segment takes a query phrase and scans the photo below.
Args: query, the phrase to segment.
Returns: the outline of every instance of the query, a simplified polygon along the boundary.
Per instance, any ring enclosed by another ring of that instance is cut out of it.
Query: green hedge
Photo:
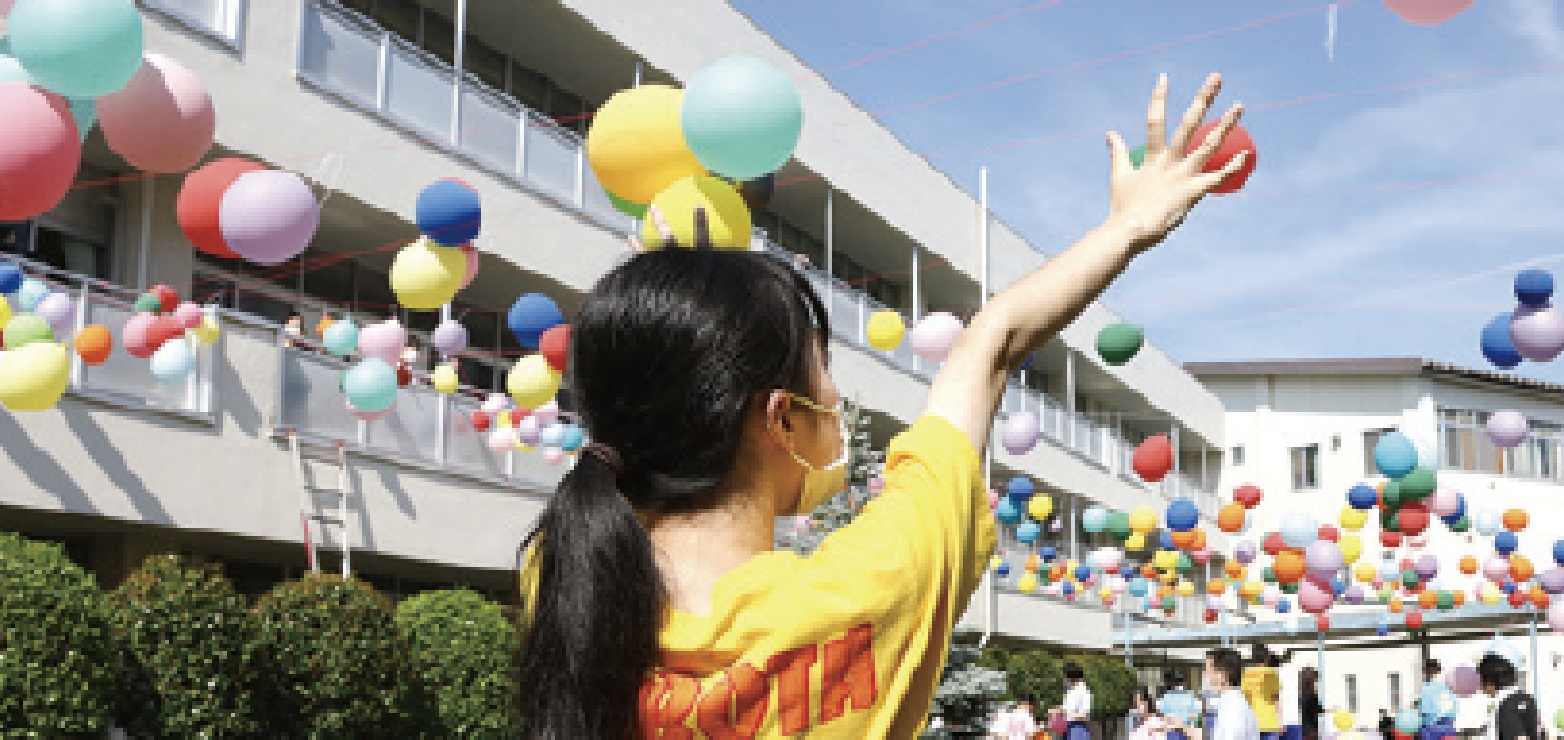
[[[0,532],[0,738],[60,737],[91,734],[99,736],[111,726],[118,662],[111,634],[109,604],[92,576],[68,559],[62,548],[56,544],[31,541],[14,534]]]
[[[116,637],[124,653],[126,668],[120,694],[127,703],[119,724],[134,735],[154,737],[228,737],[252,735],[260,730],[253,708],[255,624],[247,604],[215,565],[196,562],[179,555],[151,555],[112,595]]]
[[[1005,699],[1012,701],[1031,700],[1034,704],[1034,712],[1039,719],[1046,717],[1049,710],[1062,704],[1066,688],[1062,667],[1070,661],[1080,665],[1093,696],[1093,717],[1101,721],[1112,722],[1127,715],[1132,694],[1137,685],[1136,673],[1119,657],[1094,654],[1076,654],[1062,655],[1043,650],[1016,650],[996,649],[985,650],[981,664],[1005,672],[1007,688]]]
[[[437,737],[517,737],[520,733],[518,655],[521,649],[519,634],[501,606],[468,589],[425,592],[401,602],[396,609],[396,622],[410,646],[411,671],[419,689],[413,697],[427,700],[421,722]]]

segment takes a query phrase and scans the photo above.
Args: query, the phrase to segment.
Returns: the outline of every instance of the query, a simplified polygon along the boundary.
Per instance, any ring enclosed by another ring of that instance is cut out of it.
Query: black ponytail
[[[694,512],[720,505],[718,490],[736,462],[746,411],[758,395],[773,389],[810,390],[814,347],[827,342],[825,306],[800,274],[769,255],[751,252],[672,249],[638,255],[605,276],[584,300],[572,328],[569,371],[575,407],[592,441],[612,449],[613,466],[595,454],[583,454],[563,480],[528,541],[536,549],[537,587],[521,658],[524,737],[552,740],[620,740],[637,734],[640,687],[658,662],[660,630],[668,603],[648,533],[637,515]]]

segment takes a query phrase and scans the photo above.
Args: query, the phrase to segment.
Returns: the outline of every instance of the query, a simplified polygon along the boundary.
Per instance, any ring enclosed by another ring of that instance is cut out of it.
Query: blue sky
[[[1417,356],[1487,369],[1476,339],[1486,320],[1513,307],[1512,276],[1526,265],[1564,270],[1564,17],[1556,0],[1483,0],[1454,20],[1432,29],[1407,25],[1377,0],[1341,3],[1335,61],[1328,60],[1326,0],[1063,0],[1052,5],[1029,0],[732,0],[734,4],[973,193],[980,165],[989,165],[991,197],[996,214],[1046,252],[1056,253],[1102,218],[1106,208],[1106,149],[1098,133],[1026,143],[1052,134],[1119,129],[1132,141],[1143,138],[1145,103],[1157,72],[1169,72],[1178,113],[1209,70],[1227,77],[1223,101],[1242,100],[1259,152],[1259,166],[1243,194],[1209,200],[1166,244],[1136,261],[1105,300],[1179,360],[1381,356]],[[858,60],[1008,13],[980,29],[852,66]],[[1564,383],[1564,359],[1550,365],[1524,364],[1517,373]],[[1005,82],[1042,69],[1059,71]]]

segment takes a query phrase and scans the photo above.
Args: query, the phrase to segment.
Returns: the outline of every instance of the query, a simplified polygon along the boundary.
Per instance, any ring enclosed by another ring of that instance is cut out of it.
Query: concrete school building
[[[307,568],[312,547],[322,569],[351,571],[395,597],[460,582],[507,600],[514,596],[516,552],[562,472],[533,454],[491,452],[468,420],[484,394],[499,388],[517,345],[504,326],[503,312],[522,292],[544,292],[571,312],[585,289],[624,256],[629,220],[614,210],[582,154],[590,114],[616,91],[638,83],[678,84],[714,60],[739,53],[759,56],[796,79],[807,113],[802,141],[770,206],[755,215],[755,246],[801,265],[830,302],[836,382],[866,405],[873,444],[883,447],[920,409],[934,368],[904,349],[882,354],[866,346],[867,314],[887,306],[913,320],[934,309],[968,313],[979,304],[982,284],[996,291],[1041,264],[1056,245],[1031,245],[738,11],[720,0],[477,2],[458,0],[143,0],[147,49],[169,55],[199,74],[214,97],[219,121],[213,157],[238,156],[303,173],[326,191],[321,227],[304,259],[271,270],[199,254],[187,242],[173,216],[182,177],[141,177],[92,133],[77,187],[57,209],[30,222],[0,225],[0,245],[55,288],[79,297],[83,320],[119,331],[137,294],[158,283],[217,308],[223,332],[185,386],[163,387],[143,362],[118,353],[101,367],[76,367],[69,392],[53,412],[0,415],[0,528],[64,541],[73,556],[113,586],[149,552],[180,551],[220,558],[243,591],[256,593]],[[995,478],[1030,475],[1061,512],[1057,539],[1077,559],[1093,542],[1078,526],[1079,512],[1093,503],[1125,510],[1162,500],[1169,489],[1213,497],[1223,440],[1222,404],[1173,360],[1150,345],[1123,368],[1104,365],[1093,350],[1096,332],[1120,318],[1097,304],[1044,351],[1006,397],[1006,409],[1040,411],[1045,439],[1028,455],[996,457]],[[452,308],[468,329],[475,355],[460,362],[464,393],[444,397],[420,381],[402,389],[393,415],[367,424],[350,415],[338,390],[339,361],[282,337],[282,325],[295,312],[308,331],[327,311],[365,323],[398,316],[424,350],[439,315],[396,308],[386,275],[396,245],[412,236],[415,196],[426,183],[454,175],[481,191],[485,214],[481,272]],[[964,623],[1005,637],[1087,649],[1111,646],[1108,610],[997,587]],[[1144,435],[1172,432],[1182,470],[1161,487],[1144,486],[1129,472],[1128,453]]]
[[[1226,453],[1221,474],[1222,491],[1251,482],[1264,490],[1266,500],[1256,511],[1251,533],[1273,531],[1284,514],[1304,511],[1323,523],[1336,523],[1350,486],[1382,482],[1372,456],[1380,435],[1396,429],[1436,453],[1439,483],[1465,495],[1468,514],[1521,508],[1530,514],[1529,528],[1519,534],[1520,550],[1540,571],[1553,565],[1552,543],[1564,534],[1564,516],[1557,504],[1563,490],[1564,386],[1415,358],[1372,358],[1189,363],[1184,366],[1221,399],[1226,411]],[[1353,711],[1359,724],[1372,729],[1381,709],[1394,713],[1418,700],[1423,655],[1439,659],[1446,671],[1459,665],[1475,665],[1492,635],[1475,629],[1456,642],[1439,642],[1436,629],[1427,647],[1372,648],[1372,635],[1352,649],[1328,650],[1321,688],[1324,705]],[[1492,539],[1474,532],[1451,533],[1436,519],[1428,530],[1428,543],[1422,551],[1380,548],[1375,521],[1363,529],[1364,558],[1379,567],[1430,552],[1439,558],[1438,588],[1464,590],[1470,604],[1482,577],[1461,575],[1457,561],[1467,554],[1482,562],[1494,554]],[[1564,640],[1552,634],[1541,620],[1536,661],[1532,659],[1526,633],[1530,612],[1513,609],[1508,640],[1523,658],[1520,684],[1530,692],[1534,676],[1541,687],[1541,716],[1549,723],[1564,699],[1549,689],[1564,678]],[[1509,452],[1495,448],[1484,431],[1489,415],[1500,410],[1522,411],[1530,423],[1530,437]],[[1484,721],[1485,699],[1461,700],[1460,727],[1476,727]],[[1303,649],[1287,667],[1292,670],[1316,663],[1313,649]],[[1332,611],[1384,613],[1383,604],[1356,608],[1339,606]],[[1304,634],[1314,629],[1305,616]]]

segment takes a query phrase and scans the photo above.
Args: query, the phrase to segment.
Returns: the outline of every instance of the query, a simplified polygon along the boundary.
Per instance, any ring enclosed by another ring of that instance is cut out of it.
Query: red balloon
[[[1211,623],[1217,621],[1218,617],[1216,610],[1210,609],[1206,609],[1204,613],[1204,618],[1207,623]]]
[[[1154,435],[1143,441],[1134,452],[1132,459],[1133,470],[1147,483],[1159,483],[1172,468],[1174,463],[1172,447],[1167,435]]]
[[[541,334],[539,342],[539,349],[551,367],[558,372],[563,373],[566,369],[568,358],[570,328],[568,324],[560,324],[546,330]]]
[[[1430,515],[1426,506],[1420,501],[1412,501],[1403,505],[1397,514],[1397,521],[1399,532],[1409,536],[1417,536],[1427,529],[1430,519]]]
[[[1407,614],[1405,618],[1406,626],[1410,629],[1418,629],[1422,627],[1424,621],[1423,616],[1420,612],[1412,612]]]
[[[1263,551],[1268,555],[1274,557],[1287,547],[1278,532],[1269,532],[1263,540],[1262,547]]]
[[[1328,615],[1324,614],[1320,614],[1315,617],[1316,628],[1318,632],[1327,632],[1330,628],[1330,619]]]
[[[78,130],[67,99],[23,82],[8,82],[0,85],[0,145],[0,221],[18,221],[30,219],[56,207],[70,190],[79,167],[82,151]]]
[[[482,410],[474,410],[471,415],[471,425],[475,431],[482,432],[489,429],[491,422],[491,418],[490,413]]]
[[[511,416],[511,422],[513,426],[519,425],[522,420],[532,415],[532,410],[516,408],[518,409],[512,409],[508,412]]]
[[[1394,548],[1400,546],[1402,539],[1401,533],[1388,531],[1380,531],[1380,541],[1382,546],[1388,548]]]
[[[1385,0],[1386,6],[1409,24],[1428,27],[1444,23],[1468,9],[1474,4],[1474,0]]]
[[[200,251],[219,257],[238,258],[238,254],[230,249],[223,236],[219,221],[220,206],[223,196],[234,181],[244,174],[265,169],[263,165],[248,160],[228,158],[213,161],[192,172],[186,177],[176,202],[177,219],[188,240]]]
[[[1527,600],[1527,595],[1518,589],[1511,592],[1508,596],[1508,602],[1513,607],[1521,607]]]
[[[1247,159],[1239,170],[1226,178],[1220,185],[1210,192],[1217,194],[1224,194],[1236,192],[1244,186],[1257,165],[1257,151],[1252,137],[1242,125],[1238,124],[1228,133],[1222,144],[1204,166],[1203,171],[1209,173],[1220,171],[1240,152],[1248,151]],[[1188,151],[1192,152],[1204,143],[1206,135],[1217,127],[1219,121],[1206,122],[1195,134],[1189,143]]]
[[[1234,501],[1240,504],[1247,509],[1252,509],[1260,503],[1263,493],[1259,487],[1251,484],[1247,484],[1237,488],[1234,492],[1233,497]]]
[[[1318,531],[1318,539],[1333,542],[1338,542],[1340,533],[1335,526],[1328,525],[1321,525]]]
[[[179,301],[178,293],[172,287],[162,284],[151,287],[148,292],[154,295],[158,298],[160,305],[160,313],[168,314],[174,312],[178,305]]]
[[[151,342],[151,348],[154,353],[168,342],[182,336],[185,331],[182,324],[172,316],[163,315],[156,318],[153,323],[149,335]]]

